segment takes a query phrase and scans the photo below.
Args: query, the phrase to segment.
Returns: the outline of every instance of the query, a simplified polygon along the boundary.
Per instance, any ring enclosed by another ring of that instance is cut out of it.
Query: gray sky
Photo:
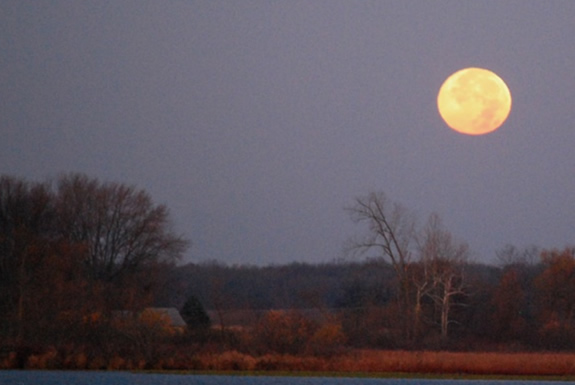
[[[575,1],[319,1],[52,0],[3,0],[0,9],[0,172],[38,181],[72,171],[107,180],[133,184],[148,191],[156,202],[168,205],[178,230],[193,241],[187,261],[217,259],[227,263],[281,264],[293,261],[326,262],[341,256],[344,241],[361,231],[344,210],[357,197],[378,189],[417,213],[422,223],[430,212],[437,212],[454,235],[469,243],[478,261],[493,261],[495,251],[507,244],[562,248],[575,242]],[[471,66],[487,68],[502,77],[510,88],[514,105],[507,121],[498,131],[482,137],[464,136],[447,128],[436,110],[436,95],[445,78],[457,70]]]

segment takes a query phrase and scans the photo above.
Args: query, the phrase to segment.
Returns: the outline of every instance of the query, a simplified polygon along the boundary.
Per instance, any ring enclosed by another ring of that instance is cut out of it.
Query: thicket
[[[152,344],[159,340],[152,331],[156,326],[140,322],[141,326],[124,328],[118,322],[117,312],[137,313],[154,302],[157,288],[186,248],[187,242],[172,231],[167,208],[153,203],[145,191],[117,183],[104,183],[80,174],[69,174],[52,181],[38,183],[7,176],[0,177],[0,348],[4,354],[16,353],[16,361],[20,365],[26,356],[46,350],[55,351],[73,350],[79,346],[88,361],[92,355],[110,356],[114,352],[121,354],[150,354]]]

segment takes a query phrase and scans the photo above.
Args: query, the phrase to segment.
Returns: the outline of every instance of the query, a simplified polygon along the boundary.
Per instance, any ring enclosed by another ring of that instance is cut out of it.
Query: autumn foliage
[[[69,175],[51,183],[30,183],[16,178],[0,177],[0,368],[71,369],[291,370],[505,374],[574,374],[572,363],[575,344],[575,248],[523,252],[507,247],[501,266],[476,265],[467,259],[467,245],[453,239],[434,215],[413,248],[403,249],[412,230],[411,223],[399,219],[403,212],[398,205],[387,218],[380,196],[371,196],[367,202],[359,201],[354,214],[368,217],[378,236],[365,239],[361,247],[379,247],[390,255],[352,263],[335,263],[316,266],[301,264],[273,267],[229,267],[215,264],[175,266],[187,243],[170,229],[167,208],[154,204],[146,193],[124,185],[105,183],[80,175]],[[166,316],[145,310],[158,304],[180,308],[189,326],[176,328]],[[234,311],[250,315],[241,322],[229,317]],[[405,243],[392,236],[393,232],[402,229]]]
[[[117,338],[126,340],[126,346],[149,344],[139,336],[132,336],[115,326],[117,311],[139,311],[154,301],[155,287],[160,283],[162,271],[170,267],[185,248],[186,242],[171,232],[166,207],[153,204],[147,194],[132,187],[111,183],[102,183],[82,175],[72,174],[60,178],[54,183],[31,183],[12,177],[0,176],[0,345],[4,351],[17,350],[17,364],[22,364],[23,356],[48,349],[51,356],[72,345],[89,346],[83,354],[89,359],[91,354],[111,355],[119,349],[110,342]]]

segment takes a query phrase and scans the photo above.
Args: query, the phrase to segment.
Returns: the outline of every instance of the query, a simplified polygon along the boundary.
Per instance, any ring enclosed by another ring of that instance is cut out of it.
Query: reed
[[[181,347],[152,360],[116,355],[107,358],[92,355],[80,350],[65,352],[52,349],[39,353],[31,354],[22,360],[14,353],[7,354],[0,362],[0,369],[28,368],[33,369],[149,370],[210,371],[320,373],[346,374],[359,373],[378,374],[393,373],[443,375],[550,376],[575,376],[575,353],[554,353],[550,352],[528,353],[482,352],[404,351],[353,350],[337,355],[328,357],[272,354],[252,355],[233,350],[221,352],[194,352]]]
[[[569,353],[521,353],[471,352],[422,352],[400,351],[359,351],[350,355],[339,357],[337,367],[344,371],[425,373],[434,374],[522,375],[575,375],[575,354]]]
[[[305,372],[364,373],[394,373],[439,374],[526,376],[575,376],[575,354],[569,353],[494,353],[490,352],[478,353],[387,351],[364,350],[329,358],[282,355],[269,354],[261,357],[254,357],[236,352],[229,354],[204,356],[200,359],[201,363],[200,368],[196,363],[195,370],[241,370]]]

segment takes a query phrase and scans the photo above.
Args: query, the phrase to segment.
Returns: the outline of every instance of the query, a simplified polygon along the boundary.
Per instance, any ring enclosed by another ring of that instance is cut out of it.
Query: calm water
[[[7,385],[132,385],[182,385],[186,384],[199,385],[341,385],[345,384],[358,385],[437,385],[441,384],[456,385],[484,385],[488,384],[507,385],[522,385],[545,384],[553,385],[572,384],[567,382],[517,381],[487,381],[437,380],[397,379],[373,379],[339,378],[272,377],[230,376],[182,375],[156,374],[135,374],[123,372],[64,372],[42,371],[0,371],[0,385]]]

